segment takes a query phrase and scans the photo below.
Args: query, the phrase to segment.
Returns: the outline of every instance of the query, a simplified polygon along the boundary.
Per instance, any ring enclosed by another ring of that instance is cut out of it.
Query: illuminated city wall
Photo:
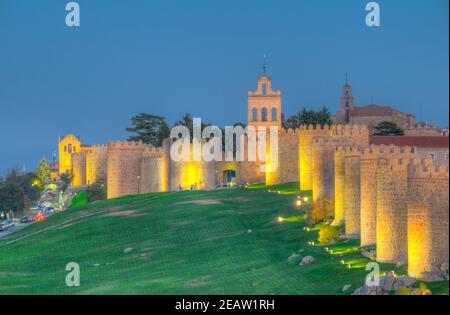
[[[256,156],[256,160],[252,161],[248,159],[249,143],[249,136],[246,135],[244,138],[244,161],[240,161],[239,163],[240,183],[244,184],[249,183],[265,183],[266,179],[266,175],[264,171],[262,171],[260,166],[265,164],[265,161],[261,160],[258,154]],[[257,148],[257,142],[255,145]]]
[[[204,189],[208,190],[216,188],[216,182],[215,161],[207,162],[202,158],[198,161],[195,161],[193,157],[193,144],[190,144],[190,159],[187,161],[175,161],[170,158],[170,189],[174,191],[179,190],[180,186],[182,190],[200,189]],[[205,145],[205,141],[201,143],[202,147]]]
[[[113,198],[125,195],[140,193],[140,188],[141,164],[143,152],[151,146],[141,143],[143,142],[131,142],[126,141],[122,142],[109,142],[108,145],[107,170],[107,198]]]
[[[345,236],[350,239],[355,239],[360,237],[360,187],[360,157],[361,151],[360,147],[354,146],[347,146],[344,155],[344,172],[345,170],[344,183],[343,204],[344,210],[345,232]]]
[[[299,182],[299,169],[298,171],[299,164],[298,147],[299,141],[298,130],[289,129],[285,130],[283,127],[278,134],[278,166],[275,172],[272,172],[266,175],[266,184],[271,185],[279,183],[295,182]]]
[[[140,184],[140,193],[151,192],[160,192],[167,191],[168,187],[168,171],[165,166],[164,159],[163,148],[146,148],[142,154]]]
[[[335,176],[334,180],[335,196],[334,200],[335,202],[335,217],[333,223],[334,225],[338,225],[343,224],[345,220],[344,203],[344,191],[345,169],[344,159],[345,153],[345,149],[342,145],[335,148],[334,159],[334,166]]]
[[[417,158],[416,149],[407,146],[405,147],[399,147],[392,145],[388,146],[380,145],[370,145],[372,146],[363,148],[361,154],[361,246],[366,246],[376,244],[376,220],[377,198],[377,176],[378,160],[383,157],[389,158],[406,159],[410,159]]]
[[[72,173],[72,185],[75,186],[79,186],[86,185],[86,152],[76,152],[78,153],[74,153],[71,155]]]
[[[106,145],[92,145],[86,152],[86,183],[91,184],[95,183],[99,181],[106,181],[107,173],[107,157],[108,153]]]
[[[312,155],[312,197],[313,207],[311,207],[311,212],[310,217],[314,222],[326,213],[326,217],[334,218],[334,186],[335,182],[334,169],[334,158],[335,144],[331,139],[325,138],[316,138],[313,140]]]
[[[319,125],[315,126],[311,125],[302,125],[298,131],[299,139],[298,151],[299,161],[299,167],[300,191],[307,191],[312,190],[312,145],[314,137],[327,137],[331,135],[330,128],[327,124],[323,128]]]
[[[421,164],[410,167],[408,185],[409,187],[407,207],[408,263],[408,274],[413,277],[422,278],[441,274],[441,265],[449,262],[449,170],[448,165],[431,165],[427,165]]]
[[[406,262],[407,256],[407,178],[409,159],[393,159],[383,158],[378,161],[377,178],[376,239],[376,249],[377,261],[381,262],[390,263]]]

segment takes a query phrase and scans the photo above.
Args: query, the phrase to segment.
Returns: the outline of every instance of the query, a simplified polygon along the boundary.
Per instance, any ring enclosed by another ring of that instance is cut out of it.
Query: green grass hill
[[[328,247],[333,253],[326,252],[325,246],[317,244],[318,227],[306,232],[305,210],[296,206],[296,182],[268,188],[261,185],[211,191],[191,191],[141,194],[76,206],[0,239],[0,294],[348,294],[363,284],[366,274],[365,265],[370,261],[361,256],[357,241],[337,243]],[[64,281],[68,272],[64,269],[69,262],[79,263],[81,272],[81,285],[77,287],[67,287]],[[313,256],[317,261],[309,265],[299,266],[300,259],[307,255]],[[390,265],[382,265],[383,271],[395,269],[400,275],[406,271]],[[448,282],[434,285],[442,289],[448,293]],[[351,284],[352,288],[346,292],[342,292],[343,285]],[[340,263],[341,259],[351,265],[351,269]],[[312,241],[316,243],[313,247],[307,243]],[[278,217],[282,217],[284,221],[278,223]]]

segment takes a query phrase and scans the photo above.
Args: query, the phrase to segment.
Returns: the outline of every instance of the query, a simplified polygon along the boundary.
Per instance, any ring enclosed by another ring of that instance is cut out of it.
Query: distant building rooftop
[[[392,115],[393,109],[388,106],[384,106],[372,104],[371,105],[363,106],[355,106],[355,107],[351,109],[351,115],[354,116],[388,116]]]
[[[392,144],[399,146],[415,146],[419,148],[449,148],[449,136],[370,136],[369,140],[370,144],[381,145],[381,144],[388,145]]]
[[[58,171],[59,169],[59,163],[53,163],[49,165],[50,170],[53,171]]]

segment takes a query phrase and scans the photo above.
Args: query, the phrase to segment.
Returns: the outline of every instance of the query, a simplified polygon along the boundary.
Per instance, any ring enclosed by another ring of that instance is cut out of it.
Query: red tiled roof
[[[391,116],[395,110],[392,107],[388,106],[384,106],[372,104],[365,106],[356,106],[350,111],[350,115],[353,116]]]
[[[369,140],[370,144],[381,145],[381,144],[388,145],[392,144],[399,146],[415,146],[419,148],[449,148],[449,136],[370,136]]]

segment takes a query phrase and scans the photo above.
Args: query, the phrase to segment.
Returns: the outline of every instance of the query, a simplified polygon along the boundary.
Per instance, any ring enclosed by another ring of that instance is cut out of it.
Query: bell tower
[[[248,91],[248,126],[255,126],[253,127],[263,126],[267,127],[274,126],[281,128],[281,92],[278,90],[272,90],[272,82],[271,77],[265,74],[265,64],[263,68],[264,72],[257,80],[257,88],[253,92],[252,90]]]
[[[353,101],[354,103],[354,99],[352,95],[352,87],[349,83],[348,78],[348,74],[346,73],[345,83],[343,87],[343,93],[341,97],[341,112],[345,113],[345,123],[349,123],[350,119],[349,114],[350,116],[350,110],[352,110],[354,106]]]

